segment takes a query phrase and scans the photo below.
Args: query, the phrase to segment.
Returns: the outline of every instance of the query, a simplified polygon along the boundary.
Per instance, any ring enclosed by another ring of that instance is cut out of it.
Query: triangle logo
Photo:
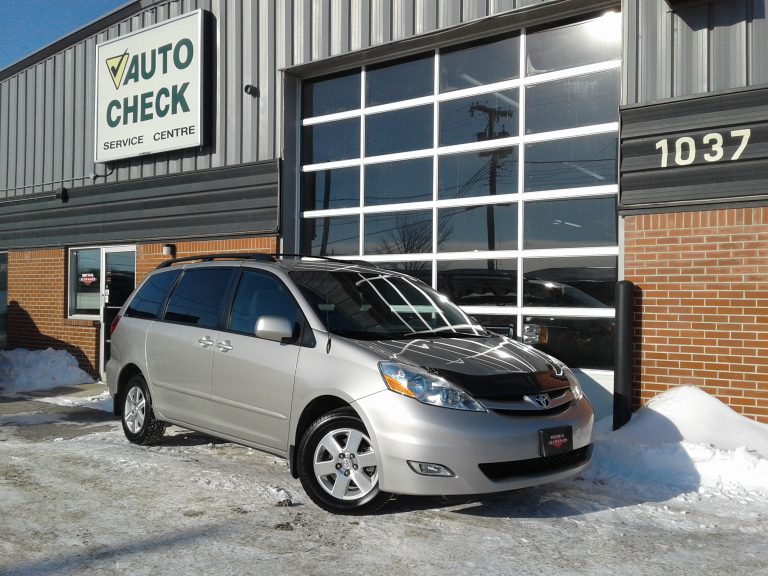
[[[116,89],[119,89],[127,63],[129,59],[128,51],[126,50],[123,54],[109,58],[107,58],[105,62]]]

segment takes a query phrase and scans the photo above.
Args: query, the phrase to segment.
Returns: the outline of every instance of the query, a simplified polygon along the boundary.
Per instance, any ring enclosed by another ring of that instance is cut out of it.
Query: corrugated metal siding
[[[120,243],[164,239],[197,238],[228,235],[275,234],[278,226],[278,161],[272,161],[189,173],[74,189],[61,198],[39,196],[5,204],[0,211],[0,246],[7,249],[26,249],[38,247],[115,242]]]
[[[655,104],[626,107],[622,110],[620,212],[642,211],[694,205],[765,201],[768,196],[768,88],[762,87],[667,101]],[[717,156],[705,136],[717,134],[721,141],[721,158]],[[681,164],[676,158],[690,154],[690,150],[695,150],[690,159]],[[682,137],[688,139],[692,146],[682,146],[675,141]],[[661,141],[669,152],[663,157],[658,147]],[[749,130],[748,137],[744,138],[743,130]],[[733,130],[742,130],[740,135]]]
[[[626,32],[624,104],[640,104],[675,97],[689,96],[713,91],[751,87],[768,82],[768,60],[764,56],[768,47],[768,33],[765,0],[733,0],[684,3],[673,9],[666,0],[624,0],[623,5]]]
[[[92,186],[91,173],[97,174],[96,184],[124,182],[131,180],[275,159],[281,155],[282,106],[283,86],[278,72],[282,69],[407,38],[508,11],[546,4],[563,6],[565,12],[602,3],[583,0],[375,0],[177,0],[154,2],[141,0],[131,7],[119,9],[121,20],[0,81],[0,201],[50,193],[62,186],[69,188]],[[94,82],[96,44],[197,9],[211,11],[215,22],[215,88],[211,104],[214,130],[208,147],[98,165],[93,164]],[[261,96],[257,98],[243,94],[244,83],[257,85]],[[133,7],[135,14],[125,18]],[[641,0],[650,3],[664,0]]]

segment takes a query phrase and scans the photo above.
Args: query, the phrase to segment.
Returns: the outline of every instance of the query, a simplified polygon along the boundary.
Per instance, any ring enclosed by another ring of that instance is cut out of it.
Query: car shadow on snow
[[[174,426],[169,426],[161,439],[157,442],[156,446],[189,447],[211,445],[217,445],[229,443],[229,441],[211,436],[202,433]]]

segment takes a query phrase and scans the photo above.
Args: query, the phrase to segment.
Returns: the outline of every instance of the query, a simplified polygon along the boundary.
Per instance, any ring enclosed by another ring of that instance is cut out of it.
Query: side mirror
[[[294,325],[287,318],[275,316],[262,316],[257,319],[255,330],[255,336],[263,339],[280,342],[293,337]]]

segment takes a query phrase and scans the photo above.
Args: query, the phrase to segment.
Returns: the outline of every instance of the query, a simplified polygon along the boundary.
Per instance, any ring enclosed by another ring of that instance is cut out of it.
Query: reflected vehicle
[[[584,368],[606,369],[611,370],[613,366],[613,336],[615,324],[612,318],[577,318],[525,316],[523,320],[522,341],[558,358],[570,366]],[[570,285],[551,281],[525,279],[526,302],[537,302],[541,306],[576,308],[607,308],[605,304],[588,294]]]
[[[558,358],[571,367],[613,370],[613,348],[614,320],[610,318],[555,317],[529,315],[523,317],[523,325],[520,340]],[[517,306],[517,271],[504,269],[460,269],[442,271],[439,276],[441,289],[460,305],[467,306],[478,305]],[[556,308],[579,308],[606,309],[609,305],[591,294],[567,283],[535,278],[523,278],[524,306]],[[590,286],[592,293],[601,295],[613,289],[614,283],[607,281],[601,271],[580,271],[565,269],[540,271],[556,277],[574,277],[574,283],[582,287]],[[490,330],[514,336],[514,321],[506,324],[494,322],[494,315],[485,315],[483,325]]]
[[[561,361],[508,337],[487,332],[448,299],[414,277],[369,265],[328,259],[229,254],[177,259],[160,265],[133,294],[112,324],[112,355],[106,367],[108,386],[127,439],[141,445],[159,441],[167,424],[176,424],[285,457],[311,500],[324,509],[337,513],[362,513],[379,507],[393,494],[450,495],[499,492],[564,479],[584,470],[591,460],[593,411],[573,373]]]
[[[603,318],[573,318],[524,316],[522,341],[558,358],[569,366],[581,368],[609,370],[613,370],[613,337],[615,325],[613,319]]]

